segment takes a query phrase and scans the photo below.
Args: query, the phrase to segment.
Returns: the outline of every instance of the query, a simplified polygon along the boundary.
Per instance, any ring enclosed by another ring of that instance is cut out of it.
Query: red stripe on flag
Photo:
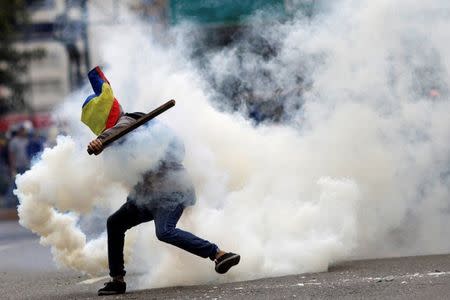
[[[114,101],[109,114],[106,124],[106,129],[113,127],[117,122],[120,116],[121,111],[120,106],[117,100],[117,99],[114,98]]]
[[[109,82],[100,68],[100,67],[97,66],[95,69],[96,69],[96,71],[100,77],[101,78],[109,84]]]

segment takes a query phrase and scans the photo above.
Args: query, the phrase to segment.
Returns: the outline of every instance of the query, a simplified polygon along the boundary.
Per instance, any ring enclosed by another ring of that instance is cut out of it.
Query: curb
[[[0,209],[0,221],[7,221],[14,220],[18,220],[18,216],[17,209]]]

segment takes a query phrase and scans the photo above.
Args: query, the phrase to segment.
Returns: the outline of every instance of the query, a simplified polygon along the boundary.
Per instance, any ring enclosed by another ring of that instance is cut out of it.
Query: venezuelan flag
[[[114,97],[112,89],[108,81],[98,65],[88,73],[88,77],[94,92],[94,93],[87,98],[83,104],[82,109],[81,121],[85,124],[97,135],[101,134],[104,130],[112,127],[116,124],[122,113],[122,109],[116,98]]]

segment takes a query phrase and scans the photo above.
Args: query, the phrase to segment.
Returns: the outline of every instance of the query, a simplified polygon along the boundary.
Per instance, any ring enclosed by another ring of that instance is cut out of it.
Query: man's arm
[[[102,151],[104,147],[126,134],[130,132],[154,118],[169,109],[175,105],[175,100],[172,99],[164,104],[155,109],[147,114],[145,114],[137,120],[129,116],[123,116],[119,119],[117,124],[113,127],[105,131],[96,138],[101,140],[101,144],[91,142],[88,147],[88,153],[91,154],[93,153],[97,155]]]
[[[88,146],[88,150],[96,155],[99,155],[104,149],[103,141],[109,137],[120,131],[124,128],[128,127],[132,123],[136,122],[133,118],[122,116],[114,127],[107,129],[101,133],[98,137],[90,142]]]

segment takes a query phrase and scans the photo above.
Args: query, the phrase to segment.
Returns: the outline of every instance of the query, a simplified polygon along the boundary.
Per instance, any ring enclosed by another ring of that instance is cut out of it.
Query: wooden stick
[[[175,105],[175,100],[172,99],[164,104],[138,119],[136,122],[112,135],[108,137],[102,142],[103,146],[104,147],[105,147],[123,136],[144,124],[169,109]],[[89,147],[87,151],[88,151],[89,155],[91,155],[94,153]]]

